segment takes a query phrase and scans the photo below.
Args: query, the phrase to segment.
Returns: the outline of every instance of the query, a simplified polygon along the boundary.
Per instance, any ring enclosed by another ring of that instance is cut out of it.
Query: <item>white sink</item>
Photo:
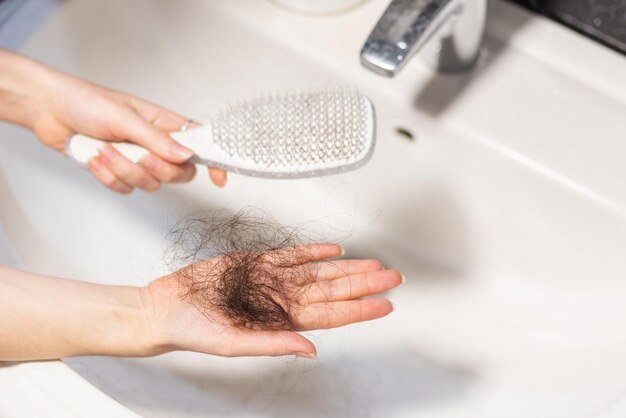
[[[144,0],[69,0],[29,39],[22,52],[82,77],[151,99],[197,119],[228,101],[267,90],[353,83],[370,96],[377,108],[379,126],[377,150],[371,162],[356,172],[314,180],[272,181],[232,176],[225,190],[215,190],[203,174],[188,186],[166,187],[154,195],[114,196],[66,159],[40,147],[29,132],[1,125],[0,216],[18,261],[24,269],[106,283],[144,284],[164,271],[161,261],[165,233],[175,220],[196,209],[259,207],[286,224],[304,224],[312,233],[344,241],[349,256],[376,257],[407,274],[407,284],[390,295],[397,310],[384,320],[311,334],[321,357],[316,363],[286,359],[229,359],[180,352],[150,359],[79,358],[65,361],[79,374],[132,411],[148,417],[244,416],[411,417],[596,417],[626,394],[626,256],[626,122],[626,59],[563,28],[498,1],[493,1],[485,49],[479,66],[471,75],[435,76],[416,58],[393,80],[381,78],[359,67],[358,50],[388,2],[371,0],[350,13],[324,18],[298,16],[261,0],[159,2]],[[398,133],[397,128],[413,133],[413,141]]]

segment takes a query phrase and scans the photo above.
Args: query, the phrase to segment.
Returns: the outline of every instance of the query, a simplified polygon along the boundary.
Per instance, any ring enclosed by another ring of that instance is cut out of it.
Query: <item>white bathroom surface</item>
[[[79,358],[55,364],[69,366],[110,398],[101,401],[149,417],[354,417],[501,418],[616,417],[626,390],[626,193],[626,86],[626,59],[569,31],[499,1],[493,1],[485,48],[478,68],[464,76],[435,76],[416,58],[393,80],[381,78],[359,67],[358,50],[388,2],[371,0],[353,11],[325,18],[296,15],[261,0],[158,2],[151,0],[68,0],[24,45],[23,52],[84,78],[137,94],[199,119],[223,103],[266,90],[354,83],[376,104],[379,124],[378,146],[371,162],[356,172],[323,178],[293,181],[262,180],[232,175],[224,191],[213,188],[204,173],[188,186],[166,187],[152,195],[115,196],[63,157],[41,147],[28,131],[0,125],[0,221],[22,266],[28,270],[98,282],[143,285],[165,271],[161,262],[166,232],[176,220],[196,210],[255,207],[270,212],[282,223],[302,225],[313,234],[343,241],[349,257],[378,257],[389,267],[403,270],[408,283],[390,293],[396,312],[379,321],[309,334],[318,347],[319,361],[260,358],[229,359],[190,353],[174,353],[150,359]],[[413,141],[397,133],[397,127],[413,132]],[[73,403],[71,392],[58,396],[61,403]],[[0,407],[11,402],[0,391]]]
[[[29,38],[33,31],[40,27],[55,10],[62,5],[63,0],[0,0],[0,47],[15,50],[19,50],[24,42]]]
[[[15,258],[15,254],[8,237],[1,223],[0,225],[0,265],[15,267],[18,265],[17,261]]]
[[[85,417],[96,418],[138,418],[139,416],[114,400],[94,386],[90,385],[85,379],[59,361],[12,363],[0,362],[0,416],[4,418],[45,417],[81,418]]]

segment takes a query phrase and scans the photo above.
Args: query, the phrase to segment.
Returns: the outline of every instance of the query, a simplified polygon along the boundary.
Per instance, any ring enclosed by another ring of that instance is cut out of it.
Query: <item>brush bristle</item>
[[[347,89],[338,89],[269,95],[233,106],[212,120],[214,142],[222,148],[229,156],[250,161],[258,166],[267,168],[294,167],[300,169],[329,165],[337,165],[350,162],[363,153],[369,145],[368,131],[369,103],[358,91]]]

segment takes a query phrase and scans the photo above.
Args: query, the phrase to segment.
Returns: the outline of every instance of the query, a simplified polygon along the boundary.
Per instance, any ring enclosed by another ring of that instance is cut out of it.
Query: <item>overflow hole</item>
[[[400,137],[406,140],[411,141],[415,141],[415,137],[413,133],[409,130],[401,127],[397,127],[395,130],[396,134]]]

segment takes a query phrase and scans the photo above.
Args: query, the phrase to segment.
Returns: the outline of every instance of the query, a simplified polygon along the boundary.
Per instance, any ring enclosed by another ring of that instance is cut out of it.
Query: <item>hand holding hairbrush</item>
[[[184,131],[172,133],[171,137],[196,153],[188,162],[205,165],[251,176],[273,178],[292,178],[315,177],[353,170],[363,165],[371,158],[375,143],[375,112],[371,101],[357,91],[349,89],[340,89],[268,95],[230,106],[201,126]],[[79,163],[84,164],[97,155],[102,146],[107,142],[132,161],[139,162],[149,153],[146,149],[131,143],[112,143],[77,134],[68,139],[66,153]]]

